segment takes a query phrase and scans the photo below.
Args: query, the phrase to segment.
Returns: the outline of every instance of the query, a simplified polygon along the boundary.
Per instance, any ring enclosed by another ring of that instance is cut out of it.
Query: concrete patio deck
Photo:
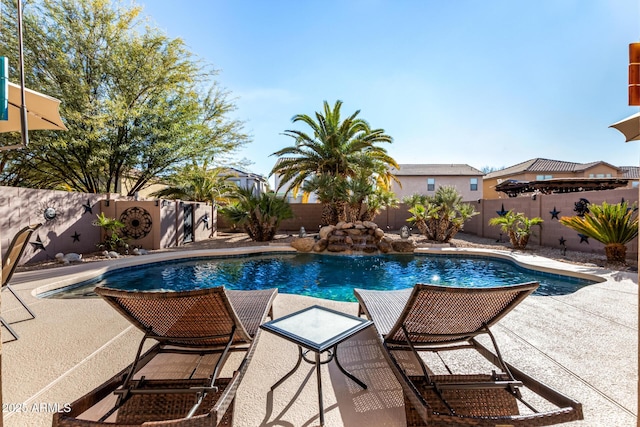
[[[605,282],[588,286],[570,295],[548,297],[530,296],[493,329],[507,361],[583,404],[585,420],[566,424],[574,426],[633,426],[637,424],[638,297],[637,274],[563,263],[536,256],[513,254],[503,250],[502,255],[546,269],[601,276]],[[36,291],[80,281],[111,268],[171,258],[204,255],[204,251],[159,252],[148,256],[104,261],[19,273],[14,276],[14,287],[36,313],[37,319],[26,321],[26,313],[8,292],[2,296],[2,315],[20,335],[20,340],[7,342],[12,336],[2,330],[2,374],[4,423],[5,427],[50,426],[53,412],[96,387],[131,362],[141,335],[126,320],[100,299],[42,299],[35,296]],[[269,333],[263,333],[251,364],[237,395],[233,426],[318,426],[316,379],[311,365],[302,365],[295,374],[272,393],[269,388],[295,364],[297,353],[295,345]],[[322,366],[326,426],[405,426],[402,390],[378,349],[373,328],[368,328],[339,346],[342,364],[369,385],[369,390],[362,391],[342,375],[334,363]],[[357,304],[329,301],[280,293],[273,306],[276,318],[313,304],[319,304],[353,314],[357,314]],[[245,253],[257,250],[282,251],[282,247],[209,250],[206,254]],[[487,253],[481,250],[466,250],[473,253]]]

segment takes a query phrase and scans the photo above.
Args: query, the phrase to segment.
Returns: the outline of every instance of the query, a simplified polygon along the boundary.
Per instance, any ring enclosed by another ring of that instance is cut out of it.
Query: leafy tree
[[[500,226],[502,231],[506,233],[509,237],[510,242],[514,249],[525,249],[530,237],[533,233],[532,227],[543,223],[543,219],[539,217],[529,218],[522,213],[514,213],[511,209],[503,216],[496,217],[489,220],[489,225],[494,226]]]
[[[626,264],[626,245],[638,236],[638,220],[636,204],[629,206],[627,202],[615,204],[609,204],[603,201],[602,205],[590,205],[588,213],[583,216],[561,217],[559,221],[564,225],[604,244],[607,262],[614,264]]]
[[[302,114],[295,115],[292,120],[306,125],[311,129],[311,133],[299,130],[286,130],[284,134],[295,140],[295,145],[283,148],[273,154],[281,158],[271,171],[271,175],[279,173],[283,184],[289,185],[288,191],[296,192],[304,187],[320,189],[317,184],[333,180],[340,181],[340,185],[347,185],[349,179],[356,179],[363,174],[363,170],[367,170],[378,175],[383,182],[394,178],[388,172],[389,166],[399,167],[394,160],[378,143],[392,143],[392,138],[384,133],[384,129],[372,129],[365,120],[358,118],[359,110],[343,120],[341,116],[342,101],[337,101],[332,108],[326,100],[322,113],[316,112],[314,117]],[[324,225],[336,222],[340,216],[344,216],[343,210],[348,203],[346,189],[341,193],[328,194],[331,190],[327,189],[327,194],[319,194],[319,198],[324,205],[322,221]]]
[[[407,220],[417,228],[420,232],[430,240],[445,243],[450,241],[463,227],[465,222],[473,216],[478,214],[470,203],[462,203],[462,197],[453,186],[443,186],[438,188],[433,196],[424,196],[416,195],[405,198],[405,203],[409,202],[411,207],[409,211],[413,216]]]
[[[171,39],[156,29],[142,26],[139,7],[124,7],[121,3],[101,0],[42,0],[27,4],[24,13],[24,35],[26,84],[62,100],[61,114],[69,130],[65,132],[34,132],[28,149],[7,154],[6,165],[2,178],[4,184],[89,192],[116,192],[123,176],[135,176],[136,180],[130,188],[130,195],[143,188],[154,178],[165,176],[191,159],[224,161],[239,147],[249,141],[241,123],[228,117],[236,106],[228,99],[229,93],[218,86],[214,79],[217,71],[193,58],[181,39]],[[13,67],[18,63],[15,40],[10,35],[0,46],[0,54],[8,56]],[[16,12],[14,2],[8,2],[2,27],[8,29],[14,26]],[[11,34],[12,30],[5,30],[2,35]]]
[[[278,196],[273,192],[257,194],[250,188],[238,188],[235,195],[237,200],[229,205],[221,208],[220,213],[227,218],[234,224],[242,226],[252,240],[261,242],[265,241],[269,241],[273,239],[282,220],[288,219],[293,217],[293,213],[289,204],[286,200]]]

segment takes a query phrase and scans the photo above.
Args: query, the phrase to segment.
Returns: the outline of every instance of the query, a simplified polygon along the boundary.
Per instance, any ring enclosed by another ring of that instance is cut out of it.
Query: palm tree
[[[282,220],[292,218],[293,213],[289,204],[286,200],[278,196],[273,192],[257,194],[250,188],[238,188],[235,194],[237,200],[227,206],[221,208],[220,213],[227,218],[234,224],[242,226],[252,240],[262,242],[272,240],[275,235]]]
[[[295,140],[295,145],[284,148],[272,154],[281,158],[271,171],[271,175],[279,174],[283,183],[289,185],[288,191],[297,192],[314,177],[332,176],[341,179],[356,178],[362,169],[369,169],[373,171],[388,170],[389,166],[398,167],[396,161],[388,155],[385,149],[377,145],[381,143],[392,143],[392,138],[384,133],[384,129],[372,129],[365,120],[358,118],[359,110],[342,121],[341,112],[342,101],[337,100],[333,108],[325,100],[323,113],[316,112],[315,118],[302,114],[295,115],[291,121],[304,123],[311,129],[311,133],[298,130],[287,130],[283,133]],[[342,208],[340,204],[346,203],[345,195],[322,202],[326,204],[333,204],[333,208],[327,208],[326,212],[339,212]]]
[[[589,212],[583,216],[561,217],[560,223],[575,230],[604,244],[607,262],[614,264],[626,264],[626,244],[638,236],[638,220],[636,204],[629,206],[627,202],[615,204],[609,204],[603,201],[602,205],[589,205]]]
[[[543,223],[543,219],[539,217],[535,217],[530,219],[522,213],[514,213],[511,209],[503,216],[496,217],[489,220],[489,225],[496,226],[501,226],[501,230],[508,234],[510,242],[514,249],[525,249],[530,237],[533,233],[532,227]]]
[[[230,193],[234,191],[236,186],[228,180],[229,176],[224,174],[225,168],[218,168],[208,169],[206,163],[203,166],[193,165],[186,166],[178,173],[172,177],[170,186],[152,193],[150,196],[169,199],[176,199],[199,202],[208,202],[213,203],[226,201]]]

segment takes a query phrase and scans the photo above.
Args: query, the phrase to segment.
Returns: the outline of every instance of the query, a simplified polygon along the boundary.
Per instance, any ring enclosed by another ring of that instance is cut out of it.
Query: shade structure
[[[625,137],[627,142],[640,140],[640,112],[632,115],[620,121],[609,126],[609,127],[614,128],[621,132]]]
[[[25,103],[28,113],[28,130],[68,130],[61,119],[59,112],[59,105],[61,101],[57,99],[41,93],[25,88]],[[8,94],[9,106],[8,121],[0,120],[0,132],[21,132],[21,126],[20,118],[21,114],[21,99],[20,86],[9,82],[9,89]]]

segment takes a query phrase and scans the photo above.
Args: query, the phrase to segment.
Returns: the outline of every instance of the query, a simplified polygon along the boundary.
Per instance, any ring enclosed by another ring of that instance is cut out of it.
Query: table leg
[[[297,370],[301,363],[303,356],[303,352],[302,347],[298,346],[299,354],[299,356],[296,364],[287,374],[274,384],[271,388],[272,391],[281,384],[287,379]]]
[[[367,389],[367,385],[363,382],[350,373],[345,370],[340,363],[338,357],[337,349],[337,345],[333,347],[333,350],[335,361],[338,367],[342,373],[351,379],[364,389]]]
[[[316,353],[315,358],[316,369],[317,379],[318,397],[319,401],[319,411],[320,425],[324,427],[324,421],[323,398],[322,391],[321,370],[320,353]]]

